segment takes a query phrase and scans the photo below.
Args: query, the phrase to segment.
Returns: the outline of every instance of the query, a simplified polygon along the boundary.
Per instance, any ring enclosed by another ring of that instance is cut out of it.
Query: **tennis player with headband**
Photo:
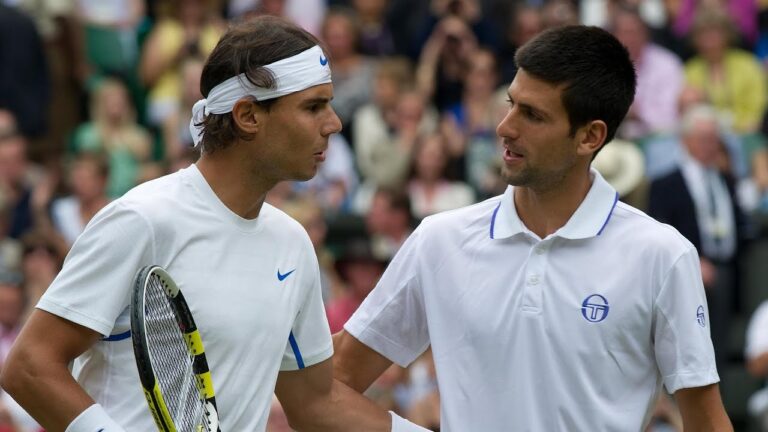
[[[264,431],[273,393],[278,396],[294,429],[340,431],[425,431],[395,415],[391,414],[332,378],[332,343],[321,299],[318,263],[308,236],[298,223],[264,201],[267,192],[280,181],[312,179],[324,158],[329,136],[342,128],[330,104],[333,92],[328,61],[314,36],[278,18],[263,17],[232,27],[212,52],[202,72],[201,89],[206,98],[195,105],[191,129],[202,154],[197,164],[137,187],[98,213],[72,248],[61,271],[31,315],[10,354],[2,374],[2,385],[46,430],[74,432],[150,431],[156,428],[142,395],[131,344],[128,307],[134,275],[140,267],[155,264],[166,268],[183,291],[203,338],[214,384],[222,431]]]

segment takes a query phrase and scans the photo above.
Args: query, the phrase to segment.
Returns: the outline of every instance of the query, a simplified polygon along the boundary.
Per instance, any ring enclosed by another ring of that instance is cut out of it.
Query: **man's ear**
[[[605,122],[601,120],[594,120],[589,122],[584,126],[580,128],[578,134],[579,140],[577,148],[577,154],[581,156],[591,156],[596,152],[604,145],[607,134],[607,126]]]
[[[232,116],[237,127],[242,131],[248,134],[254,134],[258,132],[264,120],[265,111],[250,99],[246,98],[237,101],[233,107],[232,112]]]

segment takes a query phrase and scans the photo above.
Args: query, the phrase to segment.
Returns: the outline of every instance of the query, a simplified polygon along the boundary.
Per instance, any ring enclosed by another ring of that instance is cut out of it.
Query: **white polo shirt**
[[[669,392],[719,382],[709,332],[707,309],[696,249],[675,230],[618,201],[616,191],[593,169],[593,183],[588,195],[565,226],[543,240],[522,225],[513,203],[513,188],[485,202],[425,219],[397,254],[375,289],[344,327],[349,333],[402,367],[409,364],[432,344],[441,398],[441,431],[642,431],[663,382]]]

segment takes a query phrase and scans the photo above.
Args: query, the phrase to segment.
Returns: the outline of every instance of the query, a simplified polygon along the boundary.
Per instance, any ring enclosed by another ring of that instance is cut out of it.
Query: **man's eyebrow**
[[[547,111],[543,109],[527,103],[519,102],[515,102],[518,105],[528,110],[533,111],[545,117],[549,117],[549,115]],[[514,99],[509,92],[507,92],[508,100],[513,102],[516,101]]]
[[[313,97],[302,101],[302,104],[308,104],[306,105],[313,104],[324,103],[328,103],[334,98],[332,97],[325,97],[319,96],[321,97]]]

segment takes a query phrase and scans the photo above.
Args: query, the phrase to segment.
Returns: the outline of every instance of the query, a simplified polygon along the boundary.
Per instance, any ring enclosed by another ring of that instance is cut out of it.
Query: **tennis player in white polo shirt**
[[[634,98],[636,75],[626,50],[612,35],[596,27],[570,26],[544,32],[520,49],[515,58],[520,70],[508,89],[510,111],[496,129],[503,142],[503,175],[510,186],[503,195],[472,206],[426,218],[396,255],[376,288],[334,340],[336,377],[361,392],[393,362],[405,367],[432,346],[441,400],[441,431],[564,431],[643,431],[662,386],[676,397],[687,431],[732,431],[720,398],[705,297],[695,248],[672,228],[619,201],[616,192],[589,164],[605,142],[610,142]]]
[[[157,263],[167,269],[184,292],[204,343],[216,394],[221,429],[226,432],[265,432],[274,393],[280,401],[293,428],[299,431],[370,432],[426,432],[393,413],[389,413],[332,378],[332,340],[322,304],[318,262],[306,231],[281,211],[263,201],[268,191],[280,181],[312,179],[324,159],[329,137],[341,129],[341,122],[330,104],[333,94],[330,61],[314,36],[283,19],[264,16],[231,26],[210,55],[201,74],[202,99],[195,104],[190,129],[201,154],[199,161],[188,168],[138,186],[97,214],[75,243],[60,272],[31,315],[4,364],[1,380],[4,389],[48,431],[83,432],[144,432],[156,430],[150,410],[146,406],[132,352],[129,318],[133,276],[140,267]]]

